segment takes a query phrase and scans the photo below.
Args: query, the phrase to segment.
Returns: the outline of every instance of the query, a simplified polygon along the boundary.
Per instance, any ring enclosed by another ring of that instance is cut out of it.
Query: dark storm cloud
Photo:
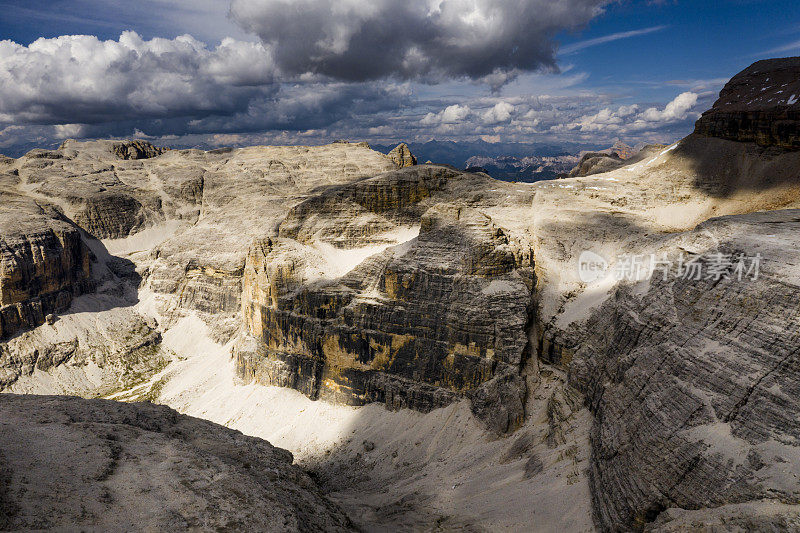
[[[242,28],[259,36],[265,44],[273,48],[277,66],[287,74],[315,73],[350,81],[359,81],[392,77],[434,80],[446,77],[465,77],[476,79],[521,71],[556,68],[554,36],[560,31],[581,27],[597,15],[608,0],[410,0],[232,0],[230,15]]]

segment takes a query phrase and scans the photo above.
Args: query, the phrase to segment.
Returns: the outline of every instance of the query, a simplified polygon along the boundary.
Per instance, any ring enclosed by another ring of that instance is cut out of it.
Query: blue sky
[[[523,0],[513,4],[496,0],[410,0],[407,4],[378,0],[147,0],[133,3],[120,0],[0,1],[0,125],[0,152],[13,153],[35,144],[53,144],[66,137],[146,137],[165,144],[210,146],[261,143],[318,143],[340,138],[363,139],[375,142],[436,139],[576,143],[602,146],[618,138],[630,142],[670,142],[689,133],[698,114],[709,107],[726,80],[759,58],[800,55],[800,9],[795,2],[756,0],[685,1]]]
[[[570,43],[638,29],[664,27],[655,33],[620,40],[584,49],[579,53],[562,56],[562,61],[574,64],[575,69],[591,72],[589,83],[593,86],[632,94],[632,98],[650,98],[654,101],[664,100],[674,93],[672,81],[677,86],[683,81],[728,79],[758,59],[783,56],[800,55],[800,4],[785,0],[700,0],[673,2],[628,2],[609,6],[605,14],[594,20],[582,34],[562,38],[565,47]],[[793,44],[793,48],[781,51],[775,50]]]

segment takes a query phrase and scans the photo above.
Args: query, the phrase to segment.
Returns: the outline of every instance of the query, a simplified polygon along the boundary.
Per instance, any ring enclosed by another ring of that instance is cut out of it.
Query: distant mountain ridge
[[[574,143],[555,144],[551,143],[524,143],[510,142],[490,143],[483,141],[444,141],[433,140],[423,143],[406,143],[420,163],[428,161],[439,164],[447,164],[459,169],[484,171],[495,179],[507,181],[533,182],[567,176],[580,162],[582,157],[589,153],[615,156],[621,160],[627,159],[639,152],[643,144],[632,147],[618,139],[611,147],[599,150],[593,145]],[[395,146],[371,145],[374,149],[387,153]]]

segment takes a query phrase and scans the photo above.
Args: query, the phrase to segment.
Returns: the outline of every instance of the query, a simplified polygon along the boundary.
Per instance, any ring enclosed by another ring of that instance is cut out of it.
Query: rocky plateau
[[[159,512],[145,516],[152,528],[345,530],[731,531],[800,529],[799,343],[800,159],[796,136],[800,59],[760,61],[733,78],[690,136],[670,146],[648,146],[631,157],[586,153],[570,177],[535,183],[510,183],[436,164],[419,165],[405,144],[385,156],[363,143],[211,150],[163,150],[143,141],[67,141],[58,149],[0,161],[0,389],[0,451],[0,525],[6,528],[47,528],[75,522],[90,528],[126,528],[157,501]],[[631,258],[717,272],[696,278],[673,270],[642,276],[622,269]],[[602,274],[588,279],[579,268],[587,251],[603,261]],[[69,462],[60,462],[56,449],[93,482],[70,491]],[[737,276],[735,258],[759,259],[758,275]],[[54,506],[65,498],[85,507],[79,516]],[[47,397],[32,394],[67,394],[107,400]]]

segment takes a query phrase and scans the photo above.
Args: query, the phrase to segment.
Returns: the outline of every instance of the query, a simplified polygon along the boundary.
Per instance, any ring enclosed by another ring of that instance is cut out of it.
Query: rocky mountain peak
[[[160,155],[168,151],[168,148],[157,147],[148,141],[140,140],[108,140],[78,141],[70,139],[63,142],[58,151],[73,157],[100,159],[107,159],[109,154],[113,154],[116,158],[124,160],[132,160],[149,159]]]
[[[755,142],[762,146],[771,146],[787,149],[800,149],[800,57],[758,61],[732,78],[720,92],[720,96],[711,109],[705,112],[696,124],[695,132],[702,135],[743,142]]]
[[[417,165],[417,160],[405,143],[401,143],[388,154],[388,157],[401,168]]]

